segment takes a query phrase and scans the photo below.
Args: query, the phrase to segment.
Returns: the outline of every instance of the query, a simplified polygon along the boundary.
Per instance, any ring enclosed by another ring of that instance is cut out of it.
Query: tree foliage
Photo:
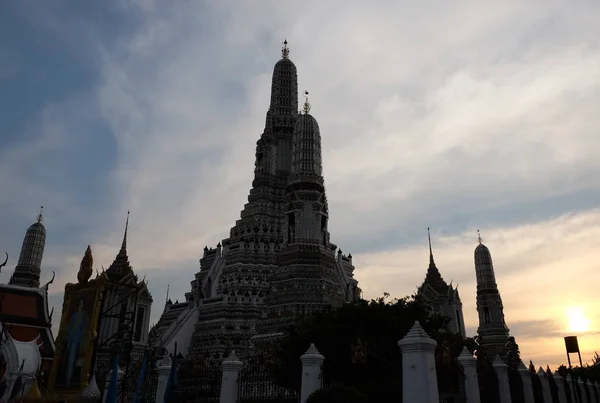
[[[424,330],[442,346],[436,355],[440,361],[447,355],[449,364],[456,359],[465,342],[461,338],[443,332],[448,320],[440,316],[431,314],[419,298],[415,296],[398,299],[391,299],[388,293],[381,298],[369,301],[361,300],[305,319],[290,328],[285,337],[280,343],[276,352],[277,359],[272,371],[277,383],[283,386],[299,390],[300,384],[301,362],[299,358],[313,342],[321,354],[325,356],[324,369],[324,385],[337,384],[352,385],[366,395],[370,401],[386,401],[391,396],[401,396],[402,372],[401,352],[397,344],[408,332],[417,320]]]

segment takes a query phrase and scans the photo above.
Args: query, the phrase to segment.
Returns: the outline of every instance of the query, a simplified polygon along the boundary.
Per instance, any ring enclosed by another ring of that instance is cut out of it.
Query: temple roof
[[[432,288],[437,292],[441,294],[448,294],[449,285],[445,282],[440,273],[435,263],[432,251],[430,232],[428,227],[429,253],[430,251],[429,260],[429,265],[425,279],[423,284],[419,287],[419,291],[428,285]]]
[[[113,262],[109,267],[106,272],[110,280],[114,281],[118,281],[124,278],[128,274],[133,274],[133,270],[130,264],[127,252],[127,236],[128,228],[129,212],[128,212],[122,245],[118,253]]]

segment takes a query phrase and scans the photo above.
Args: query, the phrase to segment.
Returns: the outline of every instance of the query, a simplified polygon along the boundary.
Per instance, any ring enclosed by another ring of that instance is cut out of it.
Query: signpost
[[[577,353],[579,358],[580,366],[580,368],[584,368],[583,367],[580,351],[578,344],[578,341],[577,336],[567,336],[565,337],[564,338],[568,361],[569,365],[569,369],[571,369],[571,362],[569,354],[572,353]]]
[[[569,354],[574,353],[578,354],[580,364],[580,368],[584,368],[583,367],[577,336],[567,336],[564,337],[567,356],[570,372],[572,368],[571,362]],[[573,394],[576,401],[580,401],[580,396],[579,391],[575,390]],[[574,387],[578,389],[575,379],[572,384],[568,387]]]

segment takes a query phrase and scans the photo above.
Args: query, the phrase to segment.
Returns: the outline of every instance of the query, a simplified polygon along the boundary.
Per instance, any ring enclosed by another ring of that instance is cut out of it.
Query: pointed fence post
[[[511,403],[510,385],[508,375],[508,365],[503,362],[499,355],[497,355],[492,365],[497,374],[500,397],[500,403]]]
[[[480,403],[480,398],[478,377],[477,370],[477,358],[464,346],[462,351],[458,358],[457,358],[464,370],[465,379],[466,401],[468,403]]]
[[[559,371],[555,371],[553,377],[557,386],[557,391],[559,402],[557,403],[566,403],[568,402],[565,385],[565,381],[563,377],[557,372]]]
[[[587,388],[588,390],[590,401],[592,403],[599,403],[596,395],[594,386],[590,380],[588,379],[586,383]]]
[[[545,403],[552,403],[552,397],[550,388],[550,384],[546,374],[540,365],[537,375],[540,380],[542,387],[542,391],[544,402]]]
[[[579,396],[581,396],[581,399],[579,400],[587,401],[587,398],[585,390],[584,382],[580,375],[580,377],[577,380],[577,385],[579,392]]]
[[[242,370],[243,364],[238,358],[233,350],[230,355],[222,363],[222,378],[220,398],[220,403],[236,403],[238,400],[239,384],[238,386],[240,370]]]
[[[323,387],[322,378],[322,368],[325,357],[319,353],[315,345],[311,343],[305,354],[300,357],[302,364],[301,395],[301,403],[305,403],[311,394]]]
[[[434,353],[437,345],[437,342],[429,337],[417,320],[412,328],[403,339],[397,342],[402,354],[403,382],[403,402],[418,403],[439,403],[439,398],[438,387]]]
[[[518,370],[522,380],[523,385],[523,389],[524,399],[525,403],[535,403],[533,391],[533,387],[531,377],[531,373],[527,367],[526,367],[522,361],[521,361],[519,365]]]
[[[571,401],[573,402],[577,402],[577,396],[576,387],[577,387],[576,383],[570,373],[566,375],[566,382],[567,382],[569,386],[570,392]]]
[[[165,395],[167,385],[172,363],[171,357],[165,356],[162,360],[158,361],[157,366],[157,370],[158,376],[156,389],[155,400],[156,403],[163,403]]]

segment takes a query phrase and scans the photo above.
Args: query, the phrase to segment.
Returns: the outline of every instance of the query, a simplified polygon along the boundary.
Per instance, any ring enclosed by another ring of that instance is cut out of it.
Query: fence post
[[[236,403],[238,399],[239,385],[238,386],[239,378],[239,374],[244,364],[239,360],[234,351],[232,351],[230,355],[222,362],[222,379],[220,397],[220,403]]]
[[[498,354],[492,364],[492,365],[497,374],[499,387],[500,399],[500,403],[511,403],[510,385],[508,375],[508,366],[502,360]]]
[[[403,380],[403,402],[420,403],[439,403],[439,399],[438,386],[434,354],[437,344],[435,340],[431,339],[423,329],[417,320],[414,325],[403,339],[398,341],[398,345],[401,350],[402,356]]]
[[[532,374],[522,361],[521,361],[519,365],[518,370],[522,380],[523,385],[523,389],[524,399],[525,403],[535,403],[533,392],[533,387],[531,377]]]
[[[156,388],[155,401],[157,403],[163,403],[164,399],[169,376],[171,368],[172,362],[171,357],[165,356],[162,360],[158,361],[157,366],[157,373],[158,375]]]
[[[580,375],[580,377],[577,379],[577,383],[576,381],[579,391],[579,396],[581,396],[581,400],[585,401],[587,399],[585,391],[584,382]]]
[[[104,387],[104,391],[102,399],[102,403],[105,403],[107,396],[107,392],[110,385],[110,381],[112,377],[112,374],[113,370],[111,369],[108,373],[106,377],[106,379]],[[117,381],[120,381],[124,373],[124,372],[120,367],[116,367],[118,368],[117,375]]]
[[[596,395],[594,386],[590,380],[589,377],[586,383],[591,403],[598,403]]]
[[[322,367],[325,357],[319,353],[314,344],[311,343],[305,354],[300,357],[302,364],[301,395],[301,403],[305,403],[311,394],[322,388]]]
[[[552,403],[552,398],[549,381],[545,372],[540,365],[537,375],[540,380],[542,386],[542,390],[543,398],[545,403]]]
[[[466,401],[468,403],[480,403],[480,398],[478,377],[477,370],[477,359],[465,346],[457,359],[458,359],[464,370],[465,379]]]
[[[92,376],[90,381],[86,387],[81,394],[81,401],[90,403],[95,402],[101,402],[101,393],[99,388],[96,382],[95,373]]]
[[[566,390],[564,382],[565,382],[564,378],[557,372],[559,371],[555,371],[553,377],[557,386],[557,391],[559,402],[560,403],[566,403],[568,402],[567,397]]]
[[[566,381],[568,382],[570,391],[571,399],[572,402],[577,402],[577,393],[575,388],[577,387],[576,383],[570,373],[566,375]]]

